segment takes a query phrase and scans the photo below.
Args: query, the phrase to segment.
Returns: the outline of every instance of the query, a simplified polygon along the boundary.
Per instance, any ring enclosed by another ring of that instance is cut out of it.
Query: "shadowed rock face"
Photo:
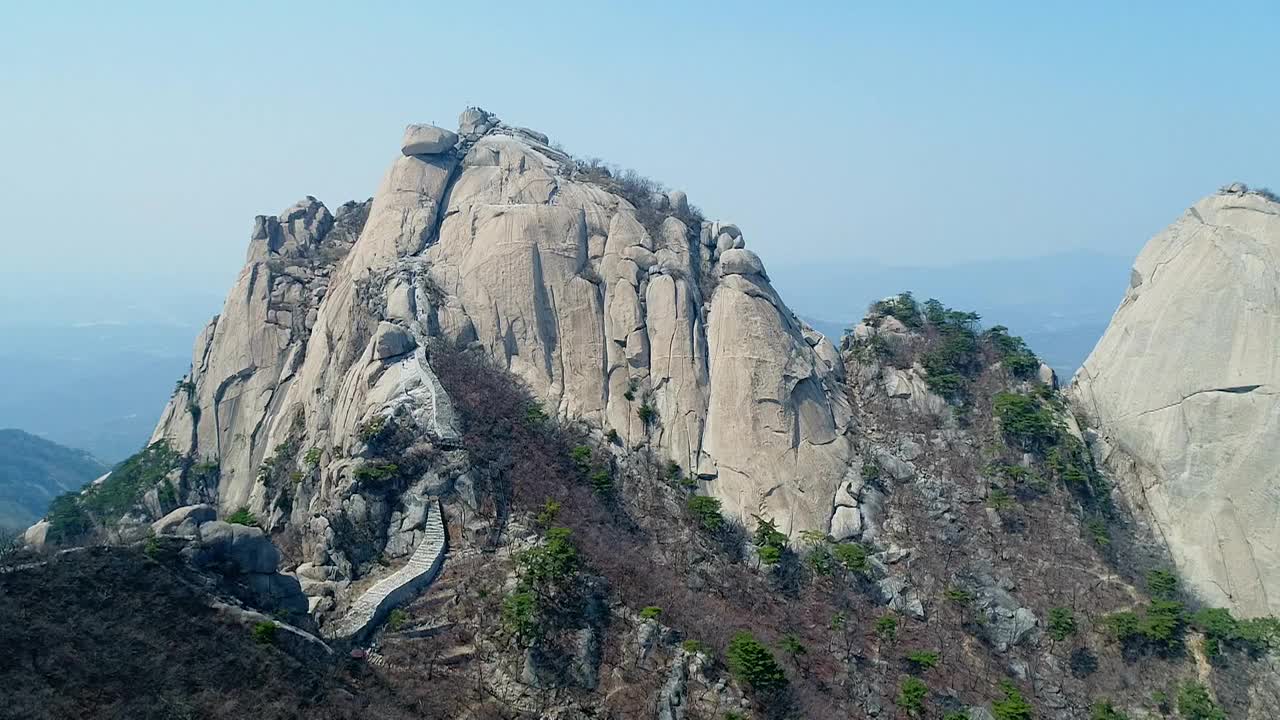
[[[1098,431],[1097,451],[1132,503],[1144,511],[1165,540],[1184,579],[1206,600],[1252,616],[1280,612],[1280,527],[1276,510],[1280,495],[1280,247],[1280,204],[1242,190],[1206,197],[1148,243],[1135,262],[1129,290],[1101,341],[1076,377],[1071,393]]]
[[[681,193],[633,195],[608,175],[586,173],[538,132],[507,126],[475,108],[463,114],[457,141],[440,129],[411,128],[406,143],[431,135],[431,155],[417,145],[399,154],[370,203],[347,205],[333,214],[311,197],[276,218],[258,218],[246,267],[218,316],[196,342],[190,388],[175,394],[155,433],[181,450],[219,465],[216,493],[186,502],[215,501],[224,513],[245,505],[277,529],[289,525],[302,530],[305,561],[341,578],[352,574],[335,538],[344,521],[404,533],[407,547],[423,528],[404,523],[394,503],[362,491],[356,471],[370,454],[363,430],[387,418],[444,448],[457,437],[448,400],[430,368],[430,338],[477,344],[527,383],[549,413],[584,420],[629,446],[647,444],[668,457],[738,516],[769,515],[783,531],[830,530],[838,486],[853,456],[840,357],[829,341],[800,322],[772,289],[763,266],[736,226],[701,221]],[[288,448],[318,452],[324,461],[305,466],[287,503],[280,502],[280,479],[267,470]],[[408,479],[407,497],[429,497],[451,478]]]

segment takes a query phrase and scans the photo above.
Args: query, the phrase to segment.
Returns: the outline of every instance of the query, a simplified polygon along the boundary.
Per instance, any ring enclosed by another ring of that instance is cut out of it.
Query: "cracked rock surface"
[[[1207,601],[1249,616],[1280,613],[1280,401],[1280,203],[1238,188],[1203,199],[1147,244],[1134,264],[1130,286],[1106,333],[1073,381],[1072,395],[1098,433],[1094,449],[1133,505],[1150,518],[1164,538],[1183,577]]]
[[[538,132],[506,125],[490,113],[472,107],[462,114],[457,133],[430,126],[411,126],[373,199],[331,211],[310,196],[278,216],[257,218],[246,266],[220,314],[196,341],[191,374],[168,405],[153,437],[214,468],[202,493],[182,501],[210,503],[223,515],[245,506],[275,529],[299,528],[306,561],[339,579],[350,579],[367,560],[344,550],[349,528],[373,528],[377,544],[408,550],[389,524],[402,503],[367,488],[379,474],[397,472],[398,457],[380,457],[366,441],[392,425],[402,438],[447,449],[457,440],[449,401],[430,367],[433,340],[477,345],[527,384],[549,414],[582,420],[600,434],[612,430],[626,447],[648,445],[699,481],[701,492],[720,498],[726,511],[747,520],[757,513],[771,518],[789,535],[803,529],[831,532],[835,493],[853,458],[848,405],[835,346],[798,320],[773,289],[764,268],[735,225],[704,221],[678,190],[655,196],[580,166]],[[450,478],[417,481],[429,496]]]

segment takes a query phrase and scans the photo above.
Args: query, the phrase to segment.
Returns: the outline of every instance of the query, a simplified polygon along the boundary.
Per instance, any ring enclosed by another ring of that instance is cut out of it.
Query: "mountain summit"
[[[624,444],[652,446],[739,517],[768,516],[786,531],[829,531],[839,481],[850,467],[849,412],[840,383],[843,368],[833,344],[799,320],[771,287],[763,265],[733,224],[705,221],[681,191],[665,192],[642,177],[576,161],[533,131],[505,125],[488,112],[472,108],[461,115],[459,133],[423,125],[409,127],[401,150],[371,202],[330,211],[310,197],[279,216],[257,218],[247,264],[222,313],[197,341],[191,378],[166,411],[153,439],[219,463],[219,485],[199,491],[228,511],[241,506],[271,516],[278,493],[258,470],[282,443],[320,449],[325,461],[292,511],[298,524],[338,512],[359,488],[352,474],[363,428],[392,419],[445,440],[457,434],[425,349],[431,336],[476,345],[525,381],[550,414],[585,421]],[[323,530],[307,541],[324,545]]]

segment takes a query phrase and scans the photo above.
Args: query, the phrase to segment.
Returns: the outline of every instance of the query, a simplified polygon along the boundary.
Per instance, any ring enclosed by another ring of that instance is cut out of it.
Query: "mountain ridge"
[[[1154,690],[1262,719],[1280,708],[1280,682],[1267,656],[1280,625],[1210,606],[1166,566],[1171,550],[1113,486],[1095,440],[1108,430],[1079,423],[1050,369],[1007,328],[982,328],[977,314],[902,294],[878,301],[837,347],[788,308],[736,224],[704,220],[685,195],[635,175],[576,160],[537,133],[469,107],[454,131],[413,125],[374,199],[330,209],[312,197],[255,222],[245,266],[223,308],[194,343],[191,372],[176,388],[146,452],[49,518],[49,536],[74,542],[174,543],[176,562],[223,569],[226,582],[247,586],[244,603],[278,604],[294,632],[320,631],[340,656],[366,661],[391,686],[439,676],[454,685],[449,712],[568,718],[657,711],[657,717],[887,717],[893,714],[1027,718],[1032,704],[1056,720],[1079,720],[1112,705],[1144,714]],[[412,558],[420,548],[444,560],[424,594]],[[359,600],[372,588],[405,604],[371,613]]]

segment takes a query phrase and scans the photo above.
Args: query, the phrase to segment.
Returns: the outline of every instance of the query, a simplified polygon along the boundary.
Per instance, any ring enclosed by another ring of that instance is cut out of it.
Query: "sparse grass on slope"
[[[332,663],[291,657],[275,645],[256,641],[251,630],[210,610],[202,593],[172,566],[149,559],[137,548],[97,547],[61,556],[44,567],[0,574],[0,697],[0,719],[115,718],[133,720],[190,718],[271,720],[277,718],[434,717],[413,712],[371,675],[344,666],[341,656]]]

